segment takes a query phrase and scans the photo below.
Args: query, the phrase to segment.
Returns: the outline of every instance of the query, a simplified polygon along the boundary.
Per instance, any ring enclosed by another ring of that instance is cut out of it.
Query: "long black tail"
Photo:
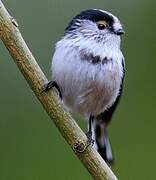
[[[106,129],[112,118],[113,114],[114,113],[117,106],[120,100],[123,90],[123,85],[125,70],[124,59],[122,62],[123,69],[123,73],[124,73],[122,78],[122,82],[120,86],[120,90],[117,98],[113,105],[106,110],[102,113],[97,116],[94,120],[93,129],[94,129],[94,133],[95,145],[98,151],[103,158],[107,163],[111,165],[114,161],[113,157],[110,143],[107,131],[107,129]]]
[[[95,123],[94,121],[94,125],[95,139],[95,146],[97,149],[97,150],[102,157],[106,162],[107,164],[112,165],[114,161],[112,151],[111,146],[108,135],[106,127],[104,123],[101,123],[96,121]]]

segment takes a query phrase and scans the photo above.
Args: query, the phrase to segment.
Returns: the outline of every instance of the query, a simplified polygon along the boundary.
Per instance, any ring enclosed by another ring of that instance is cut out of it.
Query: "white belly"
[[[79,113],[86,116],[93,115],[97,115],[102,112],[113,104],[117,97],[119,92],[122,76],[123,75],[122,68],[122,64],[121,60],[116,59],[109,62],[105,64],[92,64],[88,62],[82,61],[75,56],[75,58],[63,59],[60,54],[58,59],[54,57],[52,65],[53,76],[55,81],[57,82],[61,90],[63,97],[63,102],[71,111]],[[72,53],[69,55],[73,57]]]

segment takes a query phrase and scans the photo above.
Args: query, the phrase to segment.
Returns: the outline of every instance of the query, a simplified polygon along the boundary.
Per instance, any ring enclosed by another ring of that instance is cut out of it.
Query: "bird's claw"
[[[51,81],[49,82],[45,85],[43,91],[42,89],[41,93],[46,92],[47,92],[54,87],[56,88],[59,93],[59,96],[62,100],[62,94],[60,89],[58,85],[55,81]]]
[[[88,131],[86,134],[88,141],[88,145],[89,145],[93,146],[95,141],[92,139],[92,133]]]

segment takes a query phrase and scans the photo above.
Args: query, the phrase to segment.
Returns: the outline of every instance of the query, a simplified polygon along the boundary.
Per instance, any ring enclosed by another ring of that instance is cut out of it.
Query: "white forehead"
[[[107,14],[113,17],[115,23],[118,22],[119,23],[120,22],[118,18],[116,16],[109,12],[101,9],[94,9],[92,10],[97,10]]]

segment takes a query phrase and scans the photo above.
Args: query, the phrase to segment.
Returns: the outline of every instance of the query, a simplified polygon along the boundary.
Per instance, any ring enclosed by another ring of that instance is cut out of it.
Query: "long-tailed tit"
[[[113,113],[115,110],[122,93],[125,68],[124,58],[120,49],[121,35],[124,34],[123,28],[118,18],[108,12],[97,9],[91,9],[80,12],[81,13],[74,17],[67,27],[64,35],[61,40],[57,43],[54,55],[52,61],[52,69],[53,81],[48,83],[46,87],[46,91],[53,87],[57,88],[63,102],[71,112],[76,112],[82,115],[89,120],[89,130],[87,134],[89,143],[93,143],[95,140],[94,146],[107,163],[111,163],[113,159],[110,143],[107,132],[107,127],[111,120]]]

